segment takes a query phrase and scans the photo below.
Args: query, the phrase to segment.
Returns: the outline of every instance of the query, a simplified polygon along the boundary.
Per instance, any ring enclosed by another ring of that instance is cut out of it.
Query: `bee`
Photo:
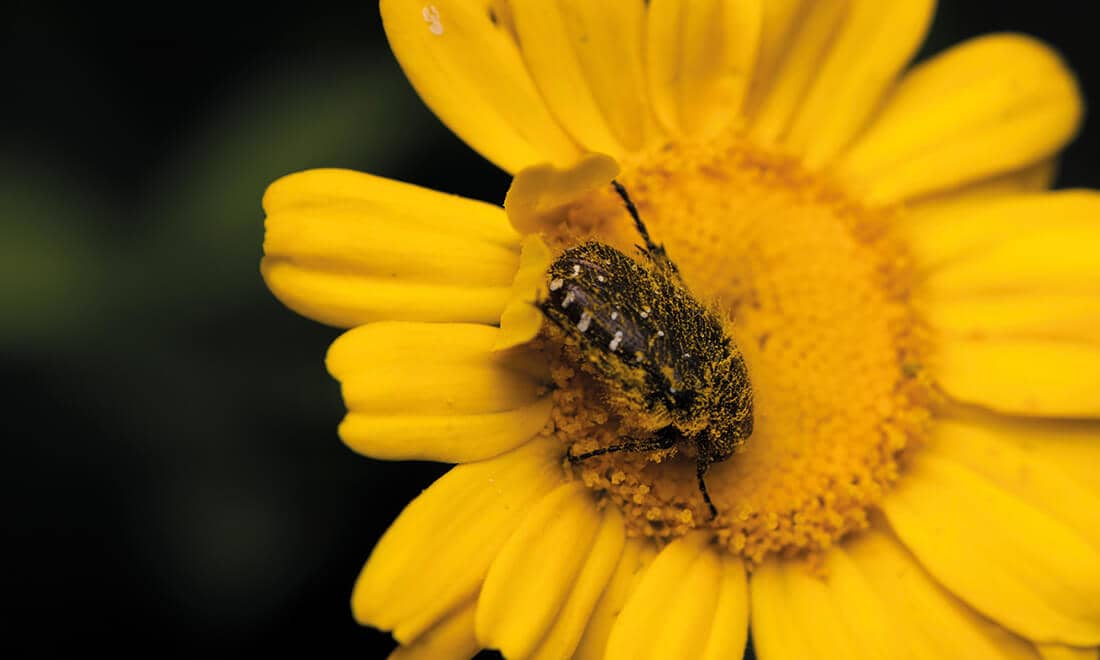
[[[726,331],[721,318],[691,294],[663,246],[654,243],[624,187],[617,181],[612,181],[643,241],[639,261],[606,244],[592,241],[566,249],[547,271],[549,296],[537,303],[544,316],[564,333],[567,343],[577,349],[607,393],[608,402],[614,410],[641,412],[649,438],[624,437],[619,443],[575,456],[570,448],[567,458],[574,463],[614,451],[648,452],[669,449],[681,442],[693,443],[697,453],[696,472],[699,489],[713,519],[718,514],[703,479],[709,467],[730,457],[753,431],[753,395],[742,353]]]

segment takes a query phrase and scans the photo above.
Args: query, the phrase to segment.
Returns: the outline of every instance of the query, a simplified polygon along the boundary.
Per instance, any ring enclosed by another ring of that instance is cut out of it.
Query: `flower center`
[[[868,511],[899,476],[899,453],[924,433],[930,391],[922,370],[922,336],[908,300],[910,277],[904,251],[886,234],[892,210],[863,208],[822,177],[804,171],[795,160],[761,150],[737,137],[716,144],[671,146],[625,165],[619,178],[635,202],[654,239],[665,246],[694,295],[730,319],[729,332],[742,351],[753,390],[755,429],[740,452],[710,467],[705,482],[719,514],[713,519],[698,489],[693,446],[682,441],[673,452],[615,452],[589,458],[572,467],[572,472],[623,510],[631,534],[669,539],[695,528],[711,528],[728,551],[759,563],[769,552],[796,555],[820,552],[848,533],[868,526]],[[630,432],[629,413],[608,409],[596,383],[563,352],[553,372],[558,388],[554,432],[576,455],[620,442]],[[571,207],[560,235],[550,238],[561,246],[592,236],[632,254],[639,240],[618,199],[609,190],[595,193]]]

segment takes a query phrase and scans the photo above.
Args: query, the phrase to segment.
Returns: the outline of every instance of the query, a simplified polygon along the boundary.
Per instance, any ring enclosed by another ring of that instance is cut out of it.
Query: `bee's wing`
[[[661,292],[670,286],[664,276],[642,266],[615,249],[599,243],[590,243],[568,250],[550,269],[549,297],[538,305],[543,313],[565,333],[597,368],[606,384],[613,388],[621,388],[636,398],[635,404],[649,410],[657,406],[672,408],[678,405],[676,384],[669,379],[675,375],[675,369],[665,368],[672,354],[667,347],[669,341],[655,316],[659,307]]]

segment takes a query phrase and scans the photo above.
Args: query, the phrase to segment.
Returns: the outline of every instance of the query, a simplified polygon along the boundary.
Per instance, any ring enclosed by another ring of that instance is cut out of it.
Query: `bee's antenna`
[[[643,239],[645,244],[646,250],[652,254],[657,254],[664,251],[653,242],[644,223],[641,219],[637,209],[623,185],[616,180],[612,180],[611,183],[617,193],[622,199],[628,212],[632,218],[636,228]]]
[[[668,256],[663,246],[656,244],[651,238],[645,224],[641,219],[636,206],[630,198],[624,186],[614,179],[610,182],[617,193],[621,198],[634,222],[636,229],[643,239],[645,246],[645,252],[649,259],[659,268],[665,270],[682,285],[684,284],[677,267]]]

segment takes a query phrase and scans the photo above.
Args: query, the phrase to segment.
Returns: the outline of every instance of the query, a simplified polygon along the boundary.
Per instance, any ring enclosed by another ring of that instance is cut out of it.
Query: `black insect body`
[[[575,462],[610,452],[667,450],[681,441],[693,442],[697,451],[697,483],[713,517],[717,515],[703,479],[709,466],[730,457],[753,431],[753,396],[741,352],[724,330],[722,319],[692,296],[662,247],[653,243],[626,192],[617,182],[613,182],[644,241],[642,264],[605,243],[589,242],[568,249],[548,268],[549,296],[538,304],[544,314],[593,367],[593,373],[606,390],[610,405],[620,411],[638,411],[652,435],[646,439],[627,438],[621,443],[569,458]]]

